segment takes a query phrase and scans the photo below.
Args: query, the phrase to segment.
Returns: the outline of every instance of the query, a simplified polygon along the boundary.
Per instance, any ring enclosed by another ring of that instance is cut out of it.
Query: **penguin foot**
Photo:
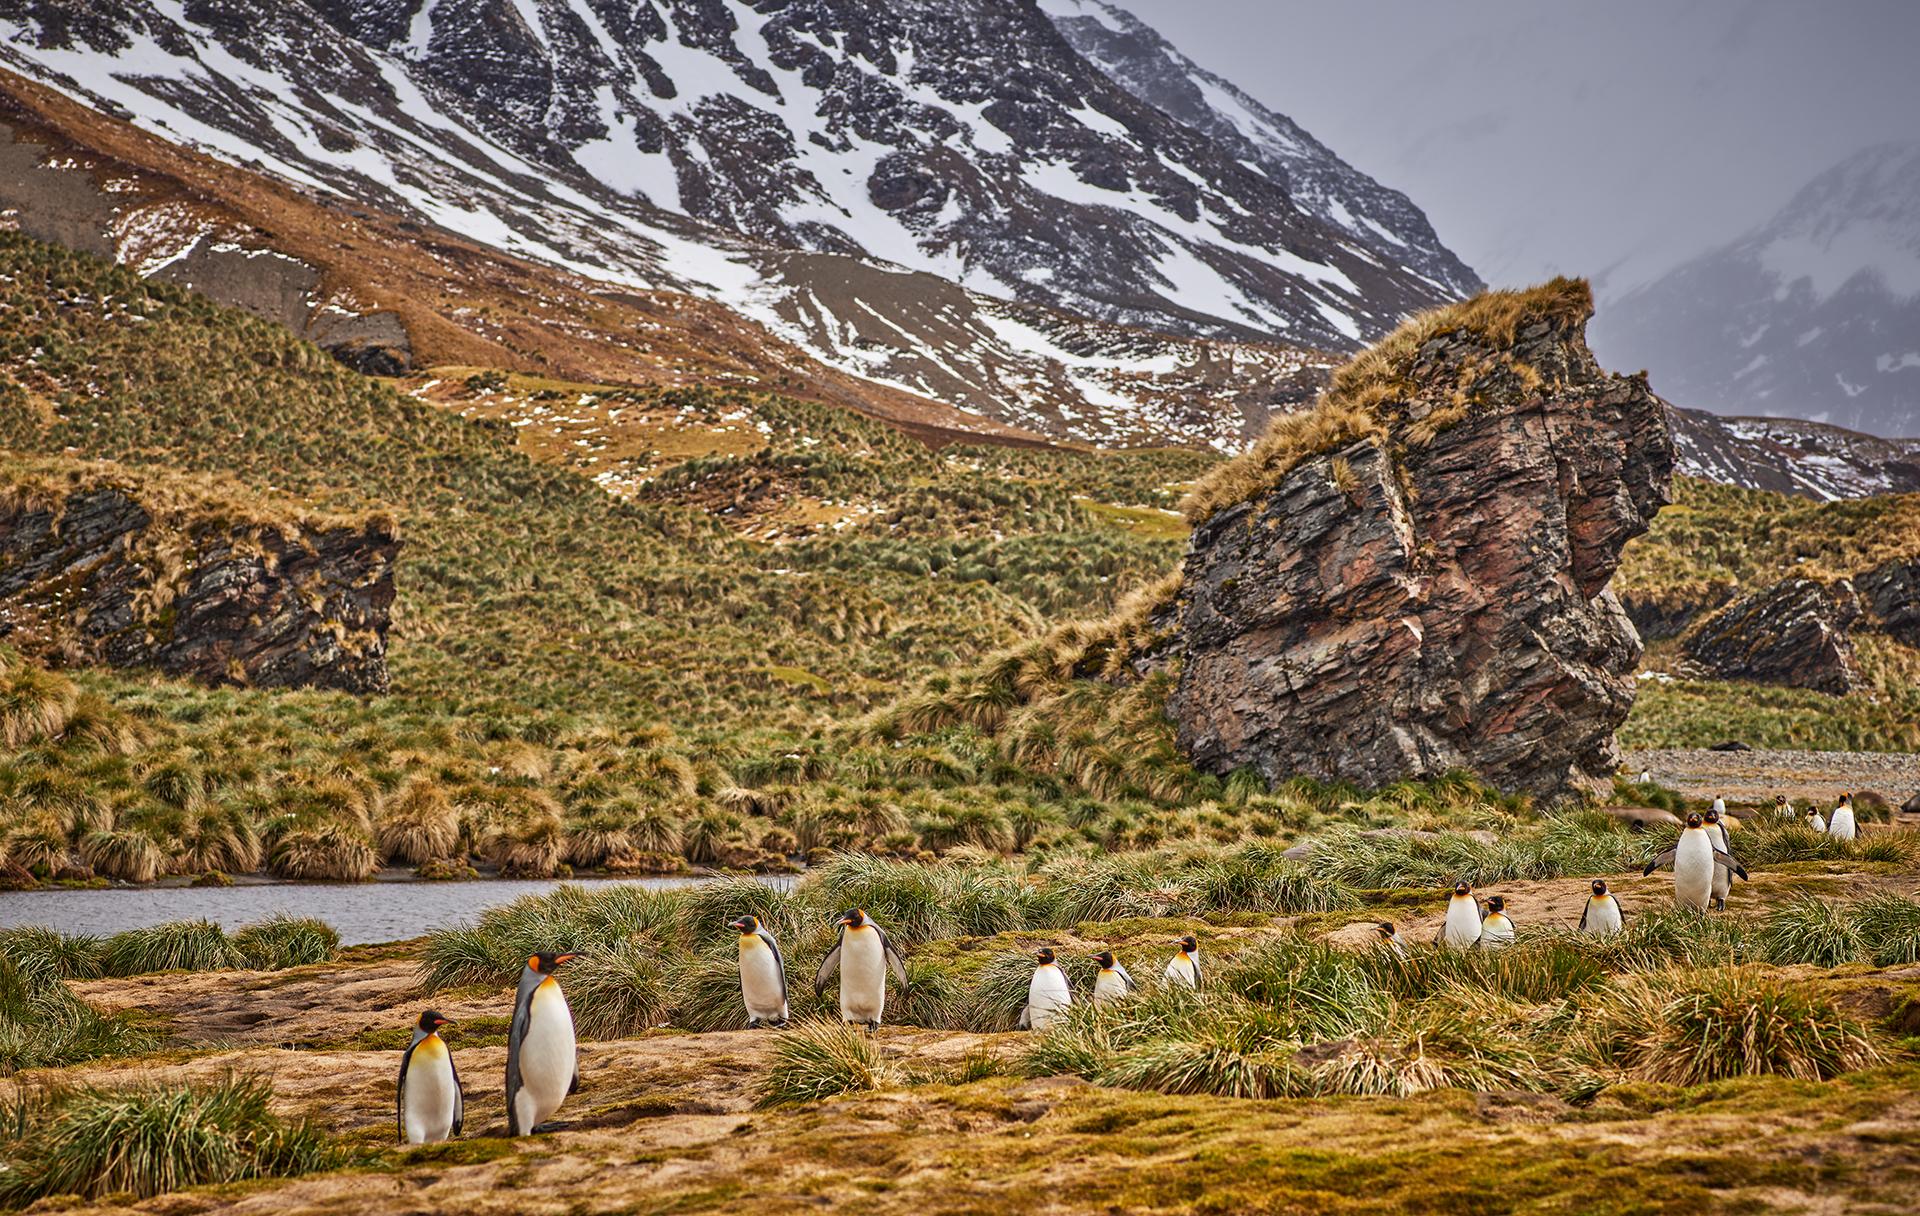
[[[788,1019],[783,1018],[777,1021],[771,1022],[770,1025],[776,1029],[785,1029],[789,1024]]]

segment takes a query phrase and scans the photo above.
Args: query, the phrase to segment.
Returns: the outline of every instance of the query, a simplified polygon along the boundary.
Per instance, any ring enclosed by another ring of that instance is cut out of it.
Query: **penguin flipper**
[[[1123,982],[1126,991],[1130,993],[1136,991],[1138,986],[1135,980],[1125,968],[1116,960],[1114,969]]]
[[[1742,864],[1729,853],[1721,852],[1715,852],[1713,859],[1715,864],[1721,868],[1739,876],[1742,880],[1750,880],[1746,870]]]
[[[889,967],[904,992],[908,988],[909,984],[904,957],[884,932],[874,925],[875,931],[879,934],[884,956]]]
[[[763,926],[757,930],[758,935],[771,951],[775,960],[781,991],[781,999],[783,1007],[788,1003],[788,989],[785,962],[777,941]]]
[[[454,1106],[450,1132],[450,1136],[458,1136],[462,1130],[464,1117],[464,1088],[449,1052],[449,1067],[454,1086]]]
[[[1650,875],[1655,869],[1672,863],[1677,855],[1677,846],[1665,851],[1647,863],[1643,870],[1643,876]]]
[[[1590,899],[1583,907],[1582,913],[1578,925],[1578,929],[1584,931],[1587,926],[1587,918],[1593,902]]]
[[[824,994],[829,977],[839,968],[842,943],[838,941],[835,946],[824,959],[813,982],[816,995]]]
[[[1031,1030],[1031,1004],[1023,1006],[1016,1023],[1016,1028],[1022,1030]]]
[[[576,1094],[579,1091],[580,1081],[577,1063],[567,1092],[569,1096]]]
[[[403,1054],[398,1075],[396,1101],[396,1114],[397,1142],[404,1143],[406,1139],[405,1120],[405,1093],[408,1070],[413,1051],[418,1041],[417,1036],[414,1044],[410,1045]]]
[[[537,988],[540,977],[529,968],[522,976],[508,1035],[505,1092],[509,1136],[515,1136],[530,1133],[532,1129],[518,1127],[517,1096],[522,1086],[519,1056],[528,1026],[532,993]],[[528,976],[533,976],[533,982],[529,982]]]

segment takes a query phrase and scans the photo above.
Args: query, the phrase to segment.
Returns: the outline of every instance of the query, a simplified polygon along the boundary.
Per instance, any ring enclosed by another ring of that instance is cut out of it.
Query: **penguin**
[[[509,1136],[532,1134],[559,1109],[566,1097],[578,1090],[579,1080],[575,1028],[568,1003],[553,972],[576,954],[542,952],[530,956],[521,975],[507,1041],[506,1096]]]
[[[766,1023],[778,1028],[787,1025],[789,1014],[785,965],[777,940],[753,915],[746,915],[730,923],[730,927],[737,931],[741,988],[750,1030]]]
[[[1027,1004],[1022,1010],[1017,1024],[1020,1029],[1044,1031],[1063,1016],[1071,1005],[1071,993],[1064,973],[1055,960],[1055,951],[1044,947],[1036,952],[1037,965],[1030,981]]]
[[[1723,796],[1716,795],[1712,803],[1712,811],[1718,815],[1725,816],[1727,808]]]
[[[1515,939],[1515,928],[1510,918],[1504,911],[1504,898],[1495,894],[1486,900],[1486,914],[1482,922],[1478,947],[1483,950],[1500,949],[1512,945]]]
[[[421,1144],[446,1140],[460,1134],[464,1111],[464,1092],[453,1059],[439,1032],[452,1022],[433,1009],[420,1014],[411,1042],[401,1058],[397,1089],[397,1124],[400,1143]]]
[[[1716,848],[1700,814],[1691,813],[1675,847],[1662,853],[1644,866],[1643,875],[1650,875],[1654,869],[1670,863],[1673,867],[1676,904],[1705,912],[1711,897],[1713,870],[1717,867],[1727,868],[1745,880],[1749,875],[1732,855]]]
[[[1829,820],[1828,833],[1838,839],[1848,841],[1854,840],[1857,834],[1855,816],[1850,793],[1843,793],[1833,811]]]
[[[1443,924],[1436,933],[1435,942],[1455,949],[1468,950],[1477,943],[1482,933],[1482,921],[1478,902],[1473,895],[1471,886],[1463,881],[1457,884],[1450,899]]]
[[[1703,825],[1716,850],[1731,855],[1731,850],[1727,830],[1728,825],[1715,810],[1710,809],[1703,815]],[[1724,910],[1726,896],[1730,892],[1732,879],[1730,872],[1724,867],[1715,865],[1712,875],[1711,895],[1716,909]]]
[[[1648,785],[1652,784],[1652,778],[1649,770],[1643,769],[1639,775],[1638,780],[1638,784],[1643,785]]]
[[[1110,950],[1095,955],[1094,959],[1100,968],[1093,990],[1093,1004],[1097,1006],[1120,1000],[1137,989],[1135,981]]]
[[[1405,940],[1392,922],[1381,922],[1376,925],[1375,930],[1379,941],[1399,959],[1404,961],[1410,957]]]
[[[1610,935],[1620,932],[1623,927],[1623,913],[1617,897],[1610,893],[1604,880],[1596,879],[1591,884],[1592,893],[1583,910],[1578,928],[1581,932],[1596,935]]]
[[[1795,816],[1793,806],[1784,795],[1776,795],[1774,801],[1774,812],[1777,818],[1788,821],[1793,820]]]
[[[1826,818],[1818,811],[1817,807],[1810,806],[1807,811],[1805,822],[1815,833],[1826,834],[1828,830],[1828,824]]]
[[[1175,941],[1178,952],[1165,968],[1164,977],[1167,982],[1197,990],[1201,985],[1201,970],[1199,961],[1197,940],[1191,933]]]
[[[835,920],[840,929],[838,942],[823,961],[814,981],[816,994],[823,993],[830,975],[837,969],[841,972],[839,1004],[844,1023],[865,1025],[870,1032],[878,1029],[884,1011],[887,969],[891,969],[903,991],[908,987],[904,959],[879,926],[860,909],[850,909]]]

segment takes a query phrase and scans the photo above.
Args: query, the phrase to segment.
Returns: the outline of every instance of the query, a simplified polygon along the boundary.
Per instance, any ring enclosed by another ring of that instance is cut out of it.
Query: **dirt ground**
[[[1723,796],[1731,802],[1771,803],[1775,794],[1785,794],[1799,806],[1812,799],[1824,808],[1832,806],[1841,792],[1872,790],[1888,798],[1896,808],[1920,791],[1920,753],[1890,753],[1752,750],[1743,752],[1720,752],[1704,749],[1628,751],[1625,759],[1628,772],[1648,771],[1657,783],[1701,799]]]

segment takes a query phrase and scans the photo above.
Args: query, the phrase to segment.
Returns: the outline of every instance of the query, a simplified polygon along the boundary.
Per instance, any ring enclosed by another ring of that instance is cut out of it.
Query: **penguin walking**
[[[1388,949],[1399,959],[1403,961],[1410,957],[1405,940],[1393,922],[1379,922],[1374,929],[1381,944]]]
[[[1584,933],[1603,936],[1619,933],[1623,927],[1623,913],[1617,897],[1610,893],[1604,880],[1596,879],[1591,884],[1592,893],[1583,910],[1578,929]]]
[[[400,1062],[397,1090],[397,1126],[400,1143],[419,1144],[448,1140],[461,1132],[464,1110],[464,1093],[451,1054],[439,1032],[452,1022],[433,1009],[420,1014],[411,1041]]]
[[[1826,819],[1816,807],[1808,806],[1805,822],[1814,832],[1825,835],[1828,831],[1828,824]]]
[[[1857,833],[1855,815],[1850,793],[1843,793],[1840,798],[1829,819],[1828,834],[1840,840],[1850,841],[1856,838]]]
[[[1717,851],[1731,855],[1731,848],[1727,831],[1728,823],[1715,811],[1710,809],[1703,815],[1703,824]],[[1716,865],[1712,874],[1711,894],[1716,910],[1724,910],[1726,896],[1730,893],[1732,878],[1730,871],[1724,867]]]
[[[1093,1005],[1098,1006],[1120,1000],[1135,991],[1137,986],[1133,978],[1111,951],[1103,951],[1093,956],[1100,969],[1096,977],[1093,993]]]
[[[766,1023],[777,1028],[787,1025],[789,1014],[785,965],[777,940],[753,915],[747,915],[729,923],[738,934],[739,969],[742,993],[750,1030]]]
[[[1643,875],[1649,875],[1658,867],[1669,864],[1673,867],[1676,905],[1706,911],[1712,895],[1713,870],[1726,867],[1743,879],[1748,877],[1746,871],[1732,855],[1716,848],[1698,812],[1689,815],[1675,847],[1662,853],[1644,866]]]
[[[886,1000],[886,973],[890,968],[903,990],[908,986],[904,959],[879,926],[860,909],[849,909],[836,919],[841,931],[837,943],[823,961],[814,981],[816,994],[824,992],[829,976],[840,971],[840,1010],[844,1023],[865,1025],[872,1032],[880,1026]]]
[[[1483,931],[1479,905],[1469,884],[1463,881],[1457,883],[1450,898],[1445,918],[1435,937],[1436,943],[1460,950],[1470,949],[1478,942]]]
[[[1167,982],[1197,990],[1201,984],[1201,971],[1198,955],[1197,938],[1190,933],[1175,941],[1179,951],[1165,968],[1164,977]]]
[[[576,1034],[570,1009],[553,972],[576,954],[542,952],[530,956],[521,975],[507,1041],[506,1098],[509,1136],[532,1134],[556,1112],[567,1097],[579,1087]]]
[[[1516,933],[1514,924],[1504,910],[1504,900],[1502,896],[1494,895],[1486,900],[1486,913],[1482,921],[1478,947],[1483,950],[1494,950],[1511,946],[1515,940]]]
[[[1029,985],[1028,1000],[1019,1017],[1017,1028],[1044,1031],[1062,1017],[1071,1006],[1071,993],[1064,972],[1058,964],[1053,949],[1044,947],[1035,952],[1037,964]]]

